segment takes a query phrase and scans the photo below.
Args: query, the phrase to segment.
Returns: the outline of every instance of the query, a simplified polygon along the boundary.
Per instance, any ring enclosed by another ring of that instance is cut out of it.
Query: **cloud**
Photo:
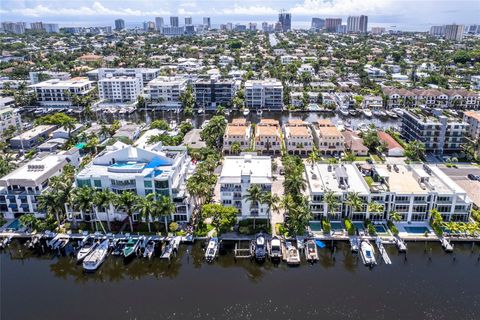
[[[254,5],[250,6],[240,6],[236,4],[233,7],[229,8],[217,9],[213,9],[213,13],[214,12],[219,15],[268,15],[277,14],[279,9],[275,9],[271,7],[265,6]]]
[[[394,4],[394,0],[333,0],[329,1],[321,0],[304,0],[303,3],[295,5],[289,10],[292,14],[299,15],[337,15],[341,16],[353,14],[384,14],[390,10]]]

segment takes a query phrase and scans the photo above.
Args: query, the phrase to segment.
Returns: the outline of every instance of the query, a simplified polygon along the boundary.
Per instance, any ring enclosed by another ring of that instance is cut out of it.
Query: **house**
[[[306,155],[312,151],[315,145],[311,128],[310,128],[309,124],[301,120],[297,120],[291,119],[284,127],[284,138],[287,151],[290,154]]]
[[[338,155],[345,151],[345,140],[342,134],[338,128],[328,119],[323,119],[314,123],[314,129],[316,145],[319,152],[325,155]]]
[[[465,111],[464,114],[463,121],[469,125],[468,130],[468,134],[470,138],[475,140],[480,141],[480,111]]]
[[[380,141],[386,145],[387,149],[387,156],[394,157],[400,157],[404,156],[404,149],[392,136],[385,132],[381,131],[377,131],[377,135],[378,135]]]
[[[263,154],[274,154],[272,155],[280,154],[282,146],[281,139],[280,126],[278,121],[273,119],[263,119],[256,125],[255,138],[255,150],[256,150]]]
[[[223,139],[223,150],[224,154],[232,154],[232,145],[237,144],[240,148],[240,150],[244,150],[249,149],[251,141],[251,130],[250,125],[245,119],[240,118],[236,119],[233,119],[231,123],[227,124]]]
[[[115,138],[126,138],[132,141],[137,140],[140,134],[140,127],[136,124],[131,123],[129,124],[125,124],[121,126],[113,136]]]
[[[10,145],[12,149],[18,149],[27,150],[32,148],[39,144],[48,139],[50,135],[57,127],[54,125],[39,125],[14,137],[10,141]]]
[[[344,135],[345,145],[345,149],[349,151],[358,156],[367,156],[369,151],[369,150],[363,143],[363,139],[356,134],[355,132],[346,130],[342,132],[343,137]]]

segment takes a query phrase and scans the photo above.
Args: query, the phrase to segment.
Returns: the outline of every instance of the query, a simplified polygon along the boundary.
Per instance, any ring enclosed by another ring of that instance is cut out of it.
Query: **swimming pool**
[[[383,224],[378,224],[380,225],[374,225],[375,229],[377,233],[387,233],[387,229],[386,228]]]
[[[80,150],[84,148],[86,145],[86,143],[80,142],[82,143],[77,143],[75,146],[76,148]]]
[[[423,234],[426,232],[430,233],[429,229],[427,227],[421,226],[407,226],[403,228],[409,233],[418,234]]]
[[[22,228],[23,227],[19,220],[17,219],[15,219],[6,226],[5,230],[11,230],[16,231]]]
[[[353,222],[353,224],[357,230],[363,230],[365,229],[364,224],[363,222]]]
[[[342,223],[340,222],[331,222],[331,229],[335,231],[336,230],[342,230],[344,229]]]
[[[310,229],[310,230],[314,232],[318,232],[322,230],[321,222],[313,221],[309,223]]]

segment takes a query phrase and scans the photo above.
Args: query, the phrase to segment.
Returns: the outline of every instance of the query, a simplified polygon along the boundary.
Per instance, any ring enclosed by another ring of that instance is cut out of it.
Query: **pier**
[[[236,243],[235,244],[234,253],[235,259],[242,259],[251,258],[252,256],[250,247],[246,248],[241,248],[241,242],[239,241]]]
[[[381,238],[379,237],[378,236],[375,242],[378,248],[383,260],[387,265],[392,264],[392,263],[383,245],[383,242]]]

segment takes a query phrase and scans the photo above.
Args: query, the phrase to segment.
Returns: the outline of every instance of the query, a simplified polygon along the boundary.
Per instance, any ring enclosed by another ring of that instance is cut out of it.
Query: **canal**
[[[445,254],[438,243],[410,243],[407,259],[391,246],[387,249],[393,264],[388,266],[381,263],[371,270],[362,265],[361,260],[352,255],[346,243],[338,243],[334,256],[329,248],[322,249],[320,262],[314,265],[304,264],[298,267],[289,267],[283,263],[276,266],[268,262],[259,265],[249,260],[235,260],[229,250],[211,265],[203,262],[203,250],[198,242],[194,245],[182,245],[179,255],[169,263],[156,258],[149,261],[136,259],[126,266],[121,258],[109,257],[95,274],[85,274],[72,257],[59,257],[31,252],[15,240],[0,256],[1,292],[0,319],[193,319],[476,319],[480,319],[480,279],[479,247],[468,244],[456,244],[454,254]]]

